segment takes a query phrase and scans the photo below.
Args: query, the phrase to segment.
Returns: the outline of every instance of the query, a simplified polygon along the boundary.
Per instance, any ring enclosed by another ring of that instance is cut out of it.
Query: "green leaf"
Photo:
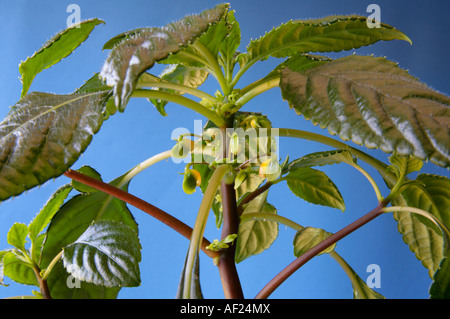
[[[28,235],[33,245],[37,239],[39,234],[41,233],[51,220],[58,211],[72,189],[71,185],[64,185],[55,192],[40,211],[28,226]]]
[[[219,50],[223,58],[229,66],[231,62],[232,62],[236,52],[240,44],[241,40],[241,32],[239,24],[234,15],[234,11],[229,11],[226,17],[226,24],[228,31],[225,38],[221,43],[219,47]]]
[[[326,174],[321,171],[306,167],[302,167],[290,171],[290,172],[285,178],[290,189],[294,194],[308,202],[315,204],[337,208],[343,211],[345,210],[345,205],[341,194],[336,186]]]
[[[236,243],[236,250],[235,259],[236,263],[241,262],[249,257],[260,253],[269,248],[278,236],[278,223],[272,221],[256,220],[252,220],[241,224],[238,231],[238,235]],[[273,214],[277,213],[276,209],[266,201],[267,196],[267,192],[252,200],[247,206],[242,214],[262,212]]]
[[[353,165],[355,160],[352,156],[350,152],[345,150],[332,150],[330,151],[318,152],[309,154],[304,156],[289,163],[289,170],[304,167],[320,166],[329,165],[335,164],[343,162],[348,164]]]
[[[297,258],[327,238],[332,235],[332,234],[324,230],[319,228],[309,227],[305,227],[296,233],[293,244],[294,246],[294,254]],[[325,253],[329,253],[334,250],[336,244],[334,244],[329,247],[325,249],[317,255]]]
[[[140,244],[136,232],[126,225],[119,222],[111,221],[100,221],[89,226],[83,234],[73,243],[64,248],[62,258],[66,269],[77,279],[108,287],[135,287],[140,285],[140,281],[139,262],[141,261]]]
[[[421,160],[411,156],[404,156],[392,155],[389,159],[392,165],[387,168],[389,170],[393,172],[399,179],[402,175],[406,176],[413,172],[420,171],[423,165],[423,163]]]
[[[298,114],[303,114],[305,118],[329,130],[330,134],[339,134],[340,138],[364,145],[370,148],[380,147],[384,152],[395,152],[399,155],[413,155],[420,159],[429,159],[438,165],[446,167],[450,165],[450,136],[449,132],[450,118],[450,98],[431,89],[400,68],[394,63],[383,58],[353,55],[335,60],[307,70],[303,72],[296,72],[286,68],[281,71],[280,85],[283,97]]]
[[[102,179],[100,173],[95,170],[95,169],[91,167],[86,165],[76,170],[79,172],[92,178],[102,181]],[[87,193],[96,192],[99,191],[95,188],[86,185],[80,182],[74,180],[73,179],[71,183],[73,187],[73,188],[82,193]]]
[[[110,220],[120,222],[126,225],[138,233],[138,226],[127,206],[124,202],[108,195],[102,192],[94,192],[82,194],[75,196],[65,203],[51,221],[47,231],[47,236],[42,251],[41,261],[39,265],[41,269],[46,269],[54,257],[65,247],[76,241],[95,220]],[[52,270],[48,278],[48,284],[52,298],[116,298],[118,292],[118,288],[110,288],[102,286],[97,286],[91,283],[81,282],[81,288],[75,289],[71,289],[67,286],[67,282],[69,275],[62,265],[61,259]],[[119,187],[126,174],[109,183],[109,184]],[[121,186],[122,190],[127,191],[129,183]]]
[[[16,255],[16,253],[12,252],[7,252],[3,257],[3,271],[4,275],[8,277],[12,280],[18,283],[22,284],[39,286],[36,276],[32,268],[32,265],[28,262],[21,256]]]
[[[433,277],[433,282],[429,290],[430,294],[430,299],[450,299],[450,260],[447,256],[441,263],[437,271]]]
[[[249,57],[247,59],[251,62],[265,59],[270,56],[281,58],[294,55],[299,53],[318,52],[334,52],[354,49],[372,44],[382,40],[392,40],[396,39],[411,42],[409,38],[401,32],[394,28],[382,23],[380,28],[368,28],[366,22],[367,18],[359,16],[332,16],[323,19],[299,21],[290,21],[274,29],[258,39],[251,41],[247,49]]]
[[[114,87],[115,104],[119,107],[119,111],[123,112],[141,74],[150,68],[157,62],[180,50],[192,42],[199,36],[205,32],[211,25],[221,20],[229,6],[225,4],[221,4],[212,9],[207,10],[197,15],[188,16],[176,22],[170,24],[164,27],[154,28],[147,28],[133,31],[132,34],[126,34],[116,37],[124,39],[120,43],[116,44],[111,52],[102,69],[100,74],[106,81],[107,85]]]
[[[440,229],[423,217],[411,213],[397,212],[393,214],[398,223],[398,230],[403,236],[403,240],[408,244],[410,249],[415,255],[429,271],[430,277],[432,277],[439,267],[439,265],[444,257],[443,246],[444,248],[444,240]],[[450,227],[450,179],[442,176],[427,174],[420,174],[416,179],[421,183],[412,184],[403,191],[400,195],[393,199],[392,203],[396,206],[410,206],[419,208],[428,212],[438,219],[448,228]]]
[[[103,122],[103,112],[105,101],[106,92],[86,94],[58,95],[34,92],[27,95],[14,106],[8,115],[0,124],[0,201],[8,199],[62,174],[75,162],[88,146],[94,134],[98,132]]]
[[[43,70],[49,68],[69,55],[80,45],[86,40],[97,24],[105,23],[97,18],[84,21],[79,24],[72,26],[65,30],[57,34],[44,44],[43,47],[36,52],[30,57],[19,65],[19,70],[22,77],[21,79],[23,86],[21,97],[25,96],[35,76]]]
[[[26,239],[28,232],[28,228],[26,224],[20,223],[14,223],[13,225],[8,232],[7,237],[7,243],[22,251],[25,251],[25,247]]]
[[[7,251],[0,251],[0,286],[8,286],[8,284],[5,284],[4,281],[4,267],[3,258],[9,251],[5,250]]]

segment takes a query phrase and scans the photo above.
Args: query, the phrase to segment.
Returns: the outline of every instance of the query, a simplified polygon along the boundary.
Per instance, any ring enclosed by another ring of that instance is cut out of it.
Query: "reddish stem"
[[[85,175],[76,171],[69,169],[64,174],[65,176],[101,191],[117,198],[141,210],[170,227],[185,237],[190,240],[192,232],[192,228],[176,218],[155,206],[131,194],[111,185]],[[209,257],[214,258],[219,256],[218,252],[206,249],[206,247],[211,244],[207,239],[203,238],[201,248]]]
[[[383,207],[385,207],[385,203],[381,202],[377,207],[368,213],[321,242],[302,255],[300,256],[285,268],[276,276],[256,295],[255,299],[263,299],[268,298],[273,291],[277,288],[291,275],[307,262],[325,249],[364,225],[383,213]]]

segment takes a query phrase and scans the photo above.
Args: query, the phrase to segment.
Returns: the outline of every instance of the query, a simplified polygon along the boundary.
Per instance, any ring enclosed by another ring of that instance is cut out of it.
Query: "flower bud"
[[[191,194],[195,192],[196,187],[201,185],[201,176],[199,172],[197,170],[193,169],[186,169],[182,185],[183,189],[186,194]]]
[[[281,173],[281,168],[277,160],[275,159],[270,158],[262,163],[260,166],[259,171],[259,175],[263,178],[267,178],[268,181],[272,181],[279,177]]]

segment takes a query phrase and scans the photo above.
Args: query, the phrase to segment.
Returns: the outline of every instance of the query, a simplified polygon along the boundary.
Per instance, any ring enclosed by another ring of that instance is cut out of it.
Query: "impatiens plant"
[[[449,228],[450,182],[446,176],[419,173],[425,160],[441,167],[450,167],[450,98],[432,89],[386,58],[352,55],[334,59],[316,53],[346,51],[388,40],[412,41],[405,34],[385,23],[369,28],[366,16],[334,16],[316,20],[288,21],[247,44],[245,52],[237,51],[241,44],[240,26],[228,4],[220,4],[199,14],[191,15],[162,27],[143,28],[127,31],[112,38],[102,48],[110,52],[101,70],[72,93],[63,95],[28,91],[36,75],[72,53],[102,21],[97,19],[86,20],[59,33],[19,66],[23,87],[20,98],[0,125],[0,201],[4,201],[62,175],[72,180],[55,192],[29,224],[15,223],[6,235],[10,248],[0,251],[0,284],[5,285],[4,276],[20,284],[39,286],[35,298],[116,298],[121,288],[140,286],[141,246],[137,223],[127,205],[134,206],[175,230],[190,241],[176,297],[181,298],[202,298],[199,257],[202,251],[217,266],[225,298],[244,298],[236,264],[269,248],[276,239],[280,224],[294,229],[294,261],[264,286],[255,298],[266,298],[291,275],[318,254],[328,254],[342,266],[351,281],[354,298],[384,298],[365,283],[338,253],[340,240],[382,214],[392,212],[405,242],[434,279],[429,293],[432,298],[450,298],[448,247]],[[191,109],[207,119],[200,134],[183,133],[176,137],[172,149],[157,154],[108,183],[91,166],[73,167],[103,123],[139,98],[147,99],[164,117],[166,103],[175,103]],[[321,168],[327,165],[348,165],[364,176],[373,188],[378,204],[368,213],[335,233],[305,225],[283,216],[267,199],[272,187],[283,187],[307,202],[345,211],[344,199],[336,185]],[[169,158],[184,167],[181,188],[189,195],[200,189],[203,197],[199,208],[188,212],[197,214],[195,223],[189,226],[163,210],[128,192],[131,179],[147,168]],[[265,91],[280,88],[283,100],[278,107],[287,104],[298,114],[343,139],[291,128],[273,127],[269,118],[262,113],[245,111],[246,104]],[[316,141],[327,150],[296,158],[280,157],[279,138]],[[263,77],[243,86],[241,80],[246,72],[268,58],[279,59],[279,65]],[[388,154],[384,162],[347,143],[351,141],[368,148],[378,148]],[[203,237],[210,216],[221,235],[211,241]],[[387,194],[366,169],[369,165],[378,172],[389,189]],[[217,81],[217,91],[209,93],[199,88],[210,76]],[[155,63],[166,67],[160,75],[151,73]]]

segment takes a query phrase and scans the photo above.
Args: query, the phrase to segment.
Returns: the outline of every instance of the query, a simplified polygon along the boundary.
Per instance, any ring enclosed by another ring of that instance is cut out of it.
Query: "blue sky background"
[[[39,74],[29,90],[64,94],[72,92],[101,68],[108,52],[101,51],[103,44],[118,33],[140,27],[161,26],[192,13],[198,13],[220,2],[215,0],[81,1],[48,1],[0,0],[0,30],[3,36],[0,57],[2,68],[0,75],[0,118],[4,118],[10,107],[19,100],[21,88],[18,67],[20,62],[30,56],[57,32],[66,27],[67,5],[74,3],[80,6],[82,20],[97,17],[107,22],[95,29],[88,40],[71,55],[55,66]],[[385,42],[357,50],[357,54],[372,54],[393,60],[432,87],[448,95],[450,91],[449,37],[450,21],[450,3],[446,0],[419,1],[297,0],[231,0],[231,9],[235,10],[242,32],[241,51],[254,38],[291,19],[315,18],[338,14],[366,14],[366,8],[371,2],[381,6],[381,20],[405,32],[414,41],[412,46],[404,41]],[[117,114],[106,122],[87,150],[73,167],[89,165],[97,169],[106,181],[110,181],[149,157],[172,147],[171,135],[173,128],[184,127],[193,131],[194,121],[203,117],[179,106],[170,104],[165,108],[169,116],[162,118],[150,103],[142,100],[132,100],[123,114]],[[366,270],[369,264],[378,264],[381,269],[381,288],[376,290],[388,298],[427,298],[431,280],[426,270],[404,244],[390,213],[380,217],[339,242],[336,250],[364,280],[370,275]],[[122,288],[118,298],[171,298],[175,296],[188,245],[188,241],[167,227],[138,210],[130,208],[140,226],[143,260],[141,264],[142,284],[139,288]],[[309,204],[291,194],[284,183],[273,188],[267,200],[277,208],[279,214],[292,219],[305,226],[314,226],[335,232],[376,207],[376,199],[368,182],[352,169],[340,165],[323,168],[343,193],[347,208],[345,212]],[[130,191],[193,226],[201,197],[200,190],[189,196],[184,194],[181,188],[183,166],[167,161],[150,168],[131,181]],[[286,281],[271,297],[276,298],[352,298],[351,284],[341,268],[327,255],[314,258]],[[238,268],[246,298],[253,298],[266,283],[294,259],[292,243],[295,232],[280,225],[279,237],[270,249],[239,264]],[[0,250],[7,248],[6,233],[14,222],[29,223],[54,191],[61,185],[70,182],[67,178],[61,177],[0,205]],[[295,114],[282,99],[278,89],[257,97],[245,110],[260,111],[268,115],[274,126],[302,129],[328,134]],[[206,298],[224,298],[217,270],[210,259],[201,254],[201,275],[203,292]],[[280,156],[294,159],[309,153],[327,149],[317,143],[280,139]],[[270,59],[255,68],[241,81],[242,86],[264,76],[282,60]],[[0,287],[0,297],[29,294],[34,287],[16,285],[12,282],[10,287]],[[211,240],[220,236],[212,217],[204,235]],[[449,176],[447,170],[428,164],[422,171]],[[215,82],[210,78],[203,88],[210,93],[216,90]],[[369,153],[385,161],[388,157],[380,151],[372,149]],[[373,170],[367,168],[382,186],[382,181]],[[332,55],[337,56],[349,55],[351,51]]]

